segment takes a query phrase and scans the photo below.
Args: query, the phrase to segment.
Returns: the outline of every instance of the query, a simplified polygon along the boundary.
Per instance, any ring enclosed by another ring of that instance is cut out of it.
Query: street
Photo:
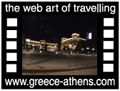
[[[47,53],[31,52],[24,52],[26,51],[22,52],[22,63],[23,75],[97,75],[97,56],[93,56],[81,55],[80,54],[76,55],[66,54],[67,55],[63,54]]]

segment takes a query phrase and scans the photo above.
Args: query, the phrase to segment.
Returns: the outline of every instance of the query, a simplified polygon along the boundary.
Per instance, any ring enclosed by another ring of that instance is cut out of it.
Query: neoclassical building
[[[65,47],[73,50],[75,49],[78,43],[78,42],[82,41],[86,41],[86,39],[84,38],[80,38],[80,34],[76,33],[73,33],[71,36],[71,38],[65,38],[65,37],[61,39],[61,49],[62,51],[64,47],[65,49]]]
[[[34,48],[37,49],[43,49],[44,50],[45,49],[50,52],[54,52],[58,50],[58,44],[56,43],[49,43],[44,40],[37,41],[28,39],[26,39],[25,47],[26,45],[26,47],[34,49]]]

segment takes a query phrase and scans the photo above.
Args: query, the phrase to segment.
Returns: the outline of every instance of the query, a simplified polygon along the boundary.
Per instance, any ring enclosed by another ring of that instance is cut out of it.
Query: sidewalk
[[[22,72],[25,73],[23,72],[28,73],[33,73],[46,72],[58,72],[67,71],[80,70],[90,69],[94,69],[98,67],[95,65],[91,65],[93,66],[83,67],[77,67],[67,68],[63,68],[55,69],[57,68],[53,69],[48,69],[50,68],[46,69],[32,69],[28,68],[30,69],[24,69],[23,67]]]

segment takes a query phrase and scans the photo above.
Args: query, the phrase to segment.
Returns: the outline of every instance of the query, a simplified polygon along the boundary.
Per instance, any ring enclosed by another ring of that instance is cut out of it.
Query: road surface
[[[79,55],[67,55],[59,54],[47,53],[31,52],[22,52],[22,63],[23,75],[97,75],[97,56],[93,56]]]

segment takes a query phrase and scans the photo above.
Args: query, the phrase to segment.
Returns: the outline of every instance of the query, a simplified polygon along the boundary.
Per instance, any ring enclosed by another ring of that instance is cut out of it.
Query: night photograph
[[[97,75],[97,15],[23,15],[22,18],[22,75]]]

